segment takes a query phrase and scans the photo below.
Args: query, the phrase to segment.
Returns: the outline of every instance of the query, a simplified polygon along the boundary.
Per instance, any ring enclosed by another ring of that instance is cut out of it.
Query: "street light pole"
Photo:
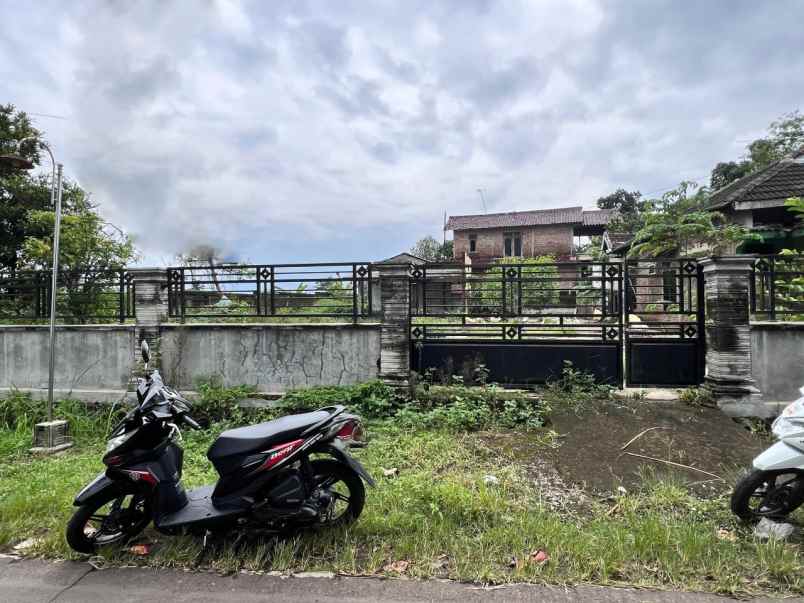
[[[55,197],[55,224],[54,231],[51,288],[50,311],[49,342],[50,351],[49,362],[48,401],[47,418],[50,423],[53,419],[55,364],[55,338],[56,304],[58,281],[59,254],[61,216],[62,190],[63,166],[60,162],[56,167],[57,174],[52,191],[51,197]],[[49,445],[52,447],[52,440]]]
[[[62,163],[57,163],[48,144],[34,137],[27,137],[18,141],[16,154],[0,155],[0,164],[16,169],[28,170],[34,168],[34,163],[20,154],[22,144],[33,139],[39,147],[47,151],[51,161],[52,170],[51,187],[51,204],[55,212],[55,223],[54,227],[50,303],[48,399],[47,410],[47,424],[36,424],[34,439],[35,450],[42,450],[41,440],[38,436],[43,430],[47,432],[47,445],[44,449],[51,452],[72,445],[66,437],[67,429],[67,421],[53,421],[55,370],[55,324],[57,312],[56,304],[58,283],[59,253],[61,218],[63,167]],[[54,447],[54,434],[57,430],[60,434],[60,443]]]

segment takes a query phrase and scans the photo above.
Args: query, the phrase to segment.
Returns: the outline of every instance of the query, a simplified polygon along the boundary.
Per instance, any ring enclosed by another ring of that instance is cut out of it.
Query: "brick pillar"
[[[721,407],[732,407],[728,410],[740,413],[740,408],[759,403],[759,392],[752,377],[751,342],[749,319],[749,287],[753,257],[714,257],[701,260],[704,277],[706,320],[706,385],[712,391]]]
[[[381,293],[382,311],[380,365],[379,376],[387,384],[400,387],[407,387],[410,374],[410,356],[409,281],[408,264],[377,266]]]
[[[135,330],[137,347],[135,351],[135,367],[140,361],[139,346],[143,338],[147,341],[151,351],[151,367],[156,368],[160,367],[159,340],[160,335],[159,328],[161,323],[167,319],[168,308],[167,273],[165,269],[155,268],[139,268],[129,270],[133,277],[134,287],[136,326]]]

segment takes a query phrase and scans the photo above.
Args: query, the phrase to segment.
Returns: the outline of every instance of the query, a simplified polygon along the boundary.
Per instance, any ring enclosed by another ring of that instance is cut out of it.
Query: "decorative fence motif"
[[[59,272],[56,298],[57,318],[60,323],[96,323],[123,322],[134,317],[134,286],[130,272],[122,270],[80,270]],[[51,271],[19,271],[12,274],[5,272],[0,273],[0,322],[34,324],[48,320],[50,316]]]
[[[456,264],[429,264],[425,266],[411,266],[411,335],[414,340],[467,339],[522,341],[547,338],[585,340],[618,341],[622,334],[621,295],[622,267],[619,263],[596,262],[526,262],[520,263],[498,263],[481,267],[473,267]]]
[[[769,320],[804,321],[804,255],[769,255],[758,257],[754,262],[750,286],[750,312],[755,318]]]
[[[184,321],[190,319],[241,320],[262,317],[279,317],[311,319],[326,318],[348,319],[354,322],[371,315],[378,305],[373,298],[372,265],[368,263],[326,263],[322,264],[246,265],[225,265],[177,267],[167,269],[169,317]]]

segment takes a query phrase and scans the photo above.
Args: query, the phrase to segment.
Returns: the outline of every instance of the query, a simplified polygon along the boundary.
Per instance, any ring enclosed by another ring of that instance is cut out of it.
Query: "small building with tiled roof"
[[[574,237],[602,235],[614,214],[614,210],[585,210],[580,206],[499,213],[450,216],[444,229],[453,231],[453,251],[455,259],[464,259],[467,255],[474,261],[510,256],[525,257],[537,257],[547,255],[563,259],[572,256]]]
[[[760,237],[761,241],[748,241],[739,248],[739,252],[774,253],[785,247],[804,249],[804,230],[797,226],[795,215],[785,207],[785,202],[789,197],[804,197],[804,147],[798,151],[756,172],[747,175],[712,193],[708,199],[707,209],[721,211],[729,221],[745,226]]]

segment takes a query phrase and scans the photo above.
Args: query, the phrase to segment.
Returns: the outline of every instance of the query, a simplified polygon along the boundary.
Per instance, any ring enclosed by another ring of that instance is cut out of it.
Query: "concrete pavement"
[[[114,568],[97,570],[87,563],[28,560],[4,556],[0,560],[0,600],[11,603],[93,602],[166,601],[182,603],[281,601],[285,603],[317,602],[328,603],[363,603],[371,601],[406,602],[436,601],[469,603],[475,601],[541,601],[547,603],[567,603],[575,601],[606,602],[704,603],[730,601],[713,595],[597,587],[581,587],[570,589],[532,585],[516,585],[490,589],[447,581],[426,581],[339,577],[331,578],[297,577],[286,578],[277,576],[239,574],[232,576],[161,569],[135,568]]]

